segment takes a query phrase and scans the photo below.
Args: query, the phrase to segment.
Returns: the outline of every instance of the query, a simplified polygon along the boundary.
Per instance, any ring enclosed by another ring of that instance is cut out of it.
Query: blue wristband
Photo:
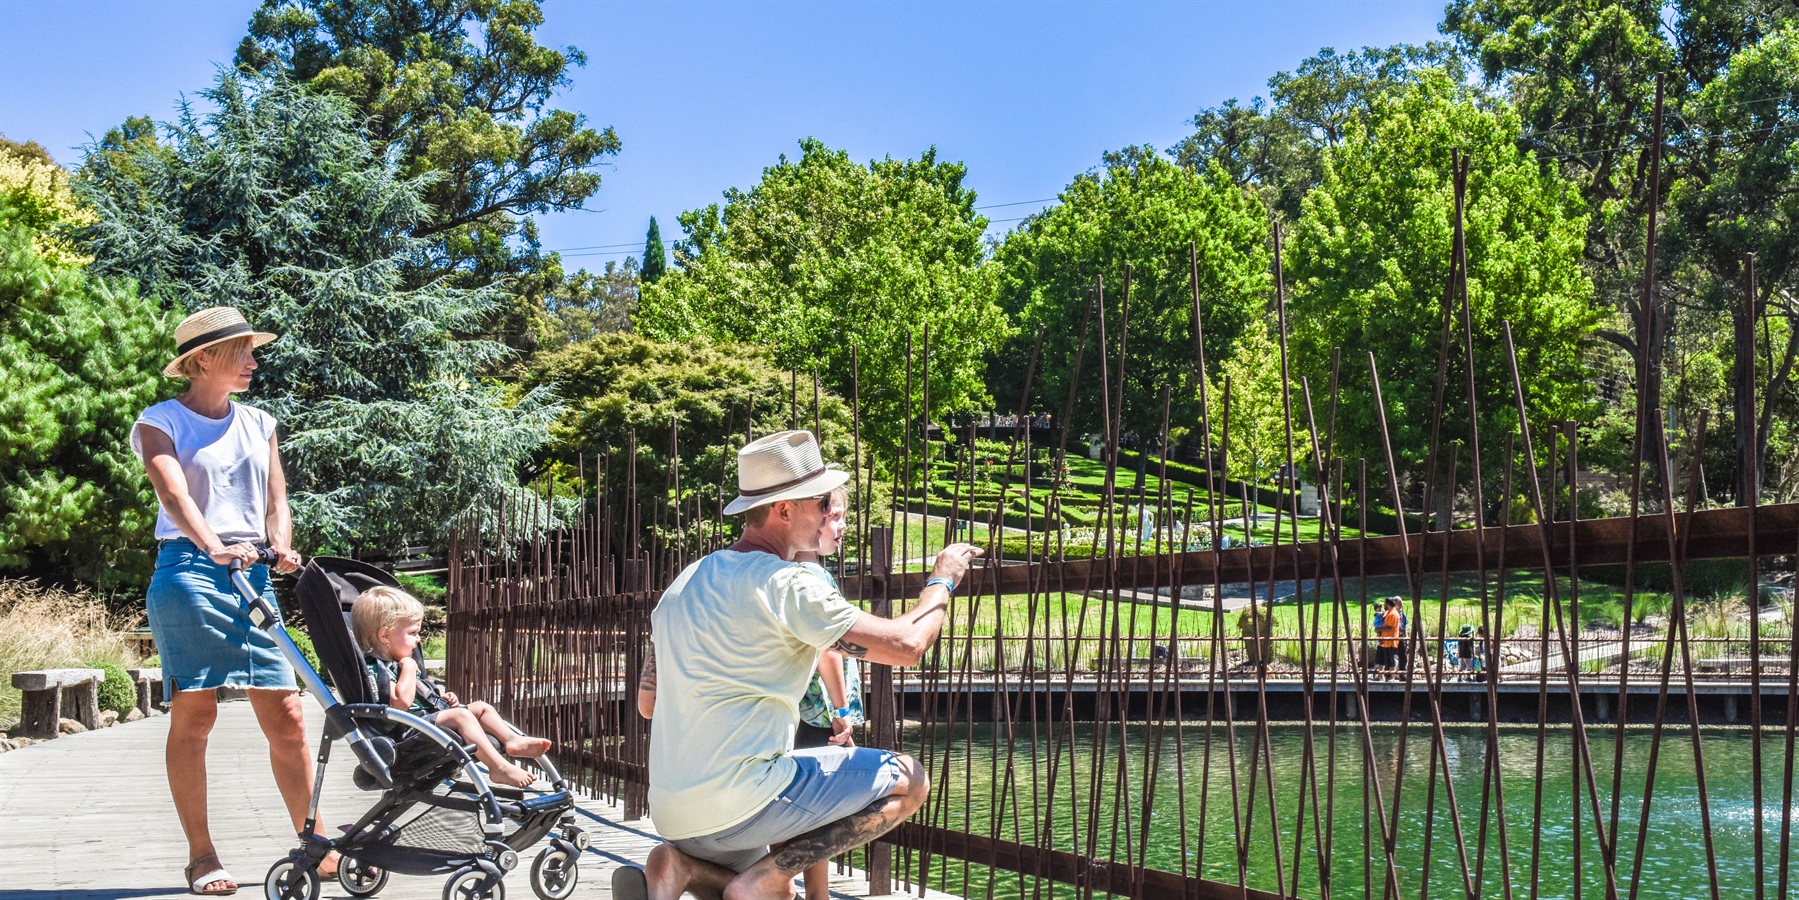
[[[956,589],[956,582],[948,578],[942,577],[935,577],[928,580],[924,586],[926,588],[935,585],[941,585],[945,588],[947,592],[953,595]]]

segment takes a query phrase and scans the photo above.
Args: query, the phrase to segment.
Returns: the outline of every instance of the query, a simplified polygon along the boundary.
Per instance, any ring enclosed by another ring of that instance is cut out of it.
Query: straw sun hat
[[[252,347],[260,347],[276,339],[276,334],[255,331],[237,308],[218,306],[195,312],[181,321],[174,330],[178,354],[161,370],[164,376],[179,377],[181,373],[176,369],[183,360],[206,347],[247,335],[253,337]]]
[[[809,431],[778,432],[748,443],[739,452],[739,495],[724,510],[725,515],[736,515],[755,507],[780,501],[822,496],[843,485],[850,473],[825,465],[815,438]]]

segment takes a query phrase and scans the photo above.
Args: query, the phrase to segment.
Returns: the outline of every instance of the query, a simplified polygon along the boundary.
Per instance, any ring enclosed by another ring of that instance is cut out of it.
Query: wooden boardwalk
[[[169,719],[159,715],[148,720],[58,739],[0,755],[0,900],[159,900],[188,896],[180,875],[187,855],[165,781],[163,749]],[[263,877],[269,867],[296,844],[267,764],[266,747],[248,702],[223,703],[209,749],[211,827],[223,861],[242,886],[237,897],[260,897]],[[624,820],[619,809],[599,800],[582,800],[578,811],[593,843],[583,856],[576,898],[608,898],[612,870],[628,861],[641,864],[658,839],[649,820]],[[351,785],[349,755],[334,748],[323,807],[330,822],[346,822],[367,808],[372,797]],[[444,878],[395,876],[378,896],[395,900],[436,900],[442,896]],[[866,879],[854,871],[833,876],[834,897],[866,897]],[[506,880],[508,898],[532,900],[527,868],[535,850]],[[308,701],[309,733],[316,745],[323,714]],[[325,884],[325,898],[350,897],[333,880]]]

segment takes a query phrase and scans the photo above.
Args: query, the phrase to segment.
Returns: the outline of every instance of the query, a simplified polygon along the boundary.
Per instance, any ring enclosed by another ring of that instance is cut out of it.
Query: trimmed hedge
[[[103,711],[110,709],[122,717],[136,707],[137,699],[136,685],[131,680],[123,667],[111,661],[99,661],[86,664],[87,668],[99,669],[105,673],[104,679],[98,686],[98,708]]]

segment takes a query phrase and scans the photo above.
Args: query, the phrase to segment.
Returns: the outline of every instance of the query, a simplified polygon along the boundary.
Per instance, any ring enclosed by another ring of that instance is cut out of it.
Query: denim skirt
[[[173,692],[229,686],[276,689],[297,689],[295,674],[269,634],[250,625],[247,603],[231,583],[228,568],[216,563],[187,538],[162,541],[147,596],[148,621],[161,658],[165,702],[172,699]],[[244,572],[250,584],[273,609],[275,601],[267,565],[255,565]]]

